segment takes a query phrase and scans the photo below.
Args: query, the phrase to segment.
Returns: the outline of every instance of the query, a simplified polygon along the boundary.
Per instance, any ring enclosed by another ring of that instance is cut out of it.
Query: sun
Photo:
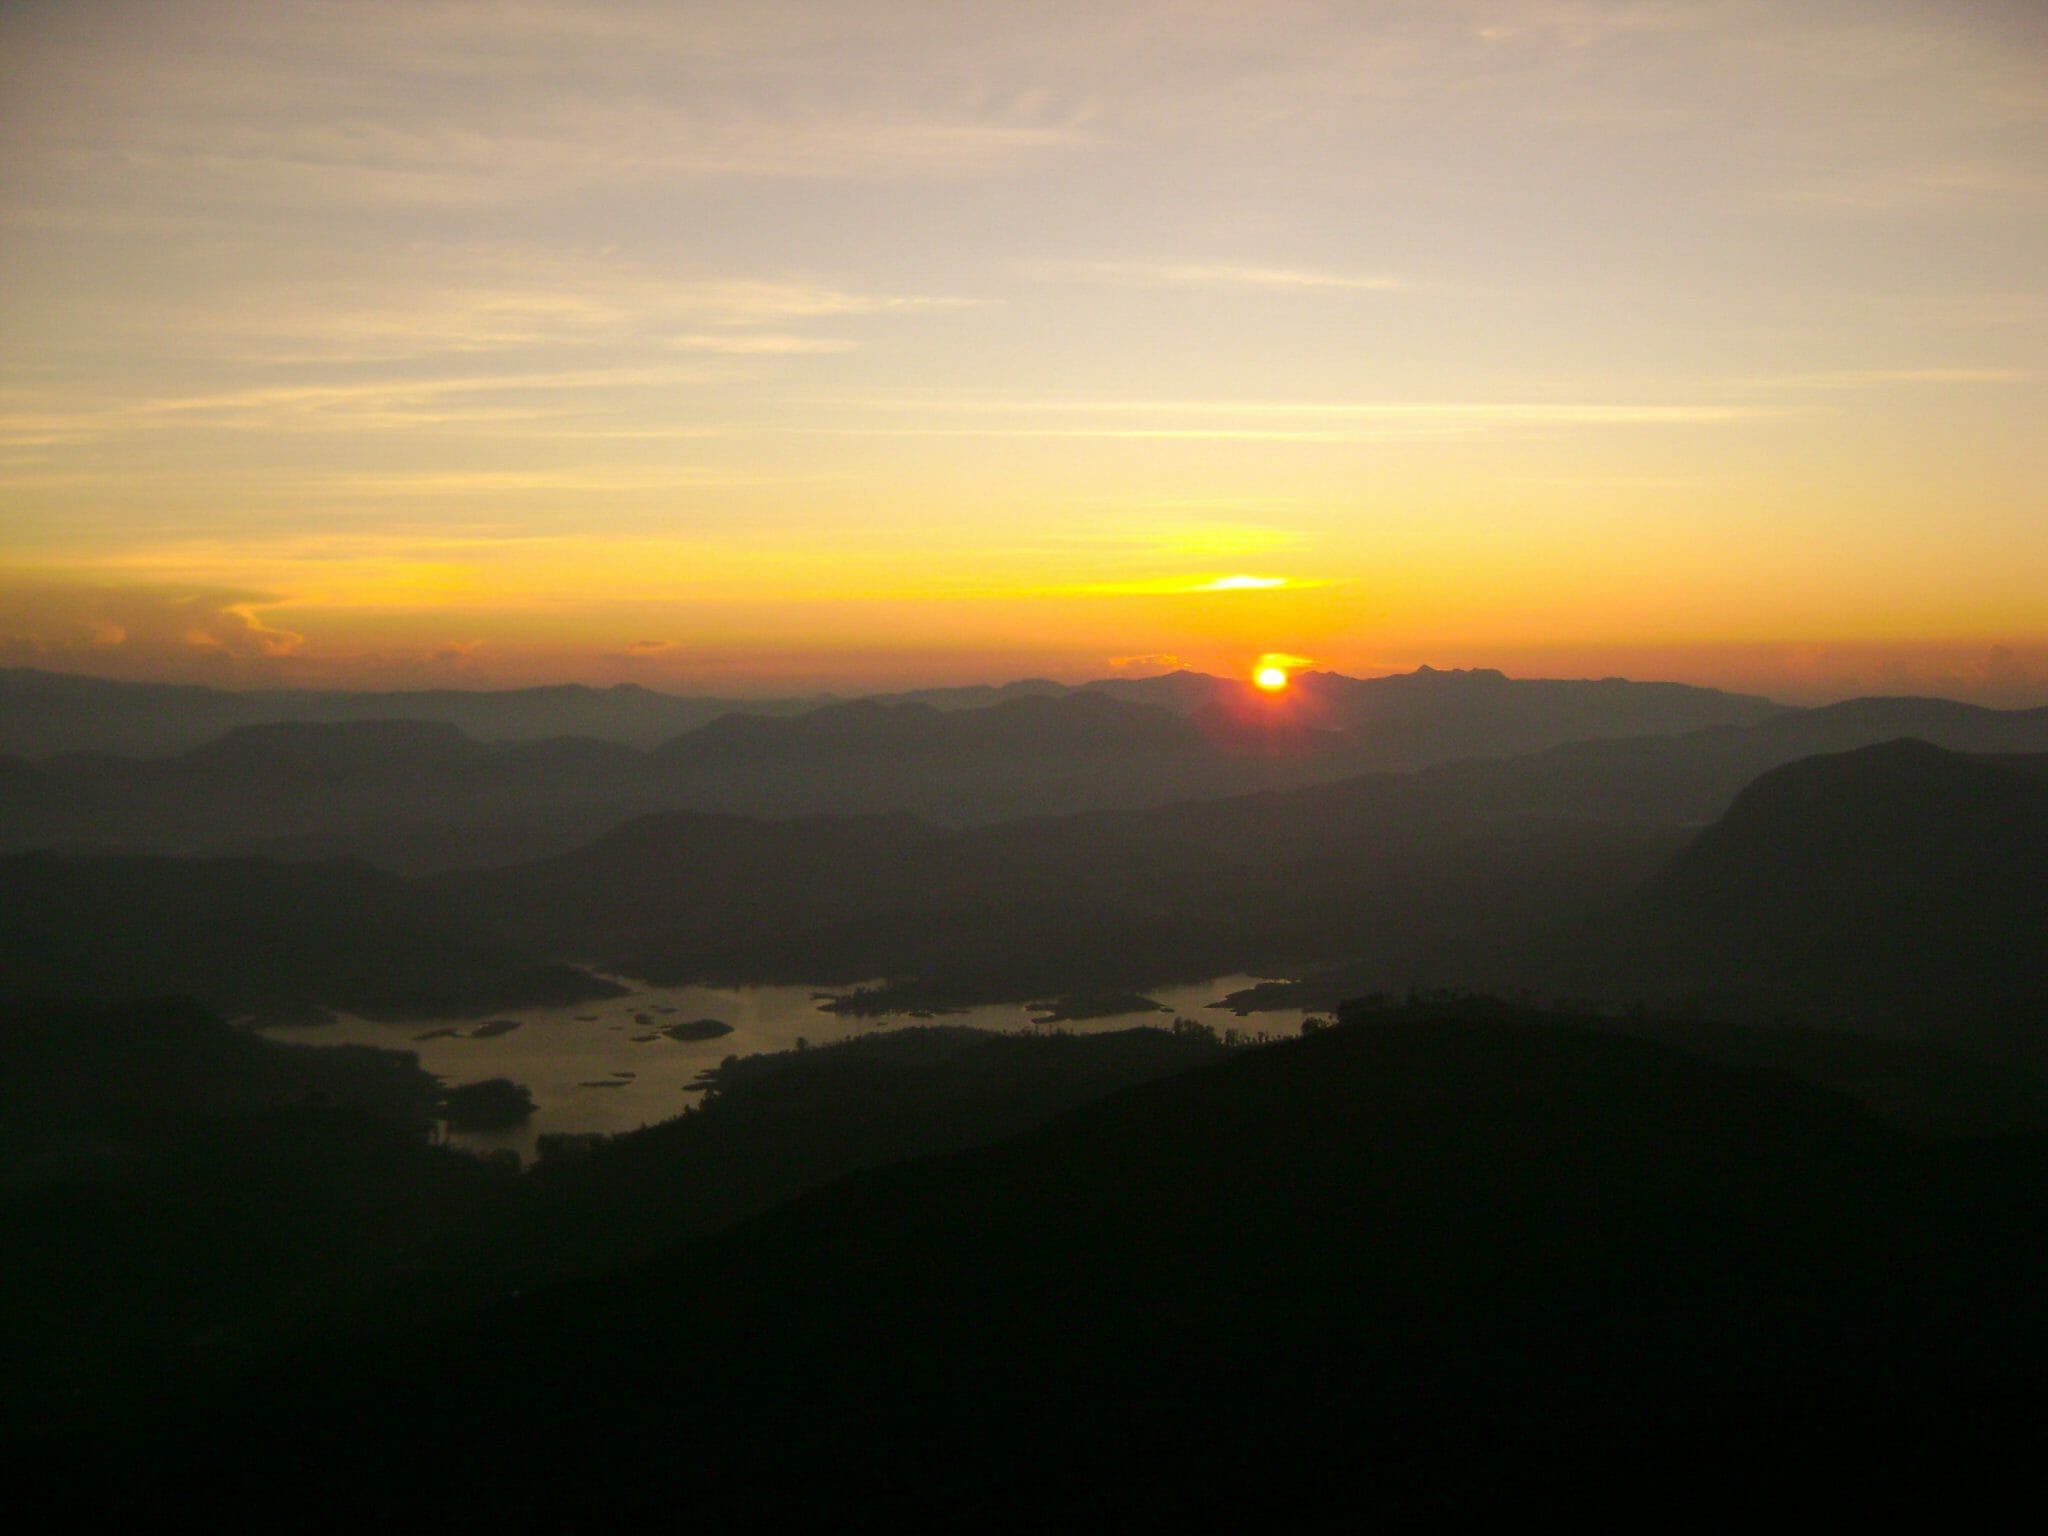
[[[1260,689],[1268,691],[1279,691],[1287,686],[1289,679],[1287,671],[1283,667],[1269,665],[1260,667],[1254,674],[1254,682]]]

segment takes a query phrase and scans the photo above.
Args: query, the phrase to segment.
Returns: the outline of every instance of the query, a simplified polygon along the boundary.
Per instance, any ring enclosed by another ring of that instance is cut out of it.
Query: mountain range
[[[1307,787],[1422,767],[1429,796],[1460,817],[1568,817],[1670,823],[1709,821],[1757,773],[1800,756],[1912,735],[1960,750],[2048,751],[2048,711],[2002,712],[1931,700],[1864,700],[1807,712],[1657,683],[1512,681],[1493,673],[1421,673],[1366,682],[1302,673],[1280,697],[1191,673],[1060,690],[1048,683],[987,690],[946,709],[919,701],[837,703],[782,717],[725,714],[647,749],[581,736],[480,742],[446,719],[247,724],[189,750],[153,759],[80,752],[0,759],[0,849],[305,857],[355,856],[409,873],[518,861],[574,849],[632,817],[666,809],[765,815],[907,812],[949,827],[1100,809],[1133,809]]]
[[[729,714],[774,717],[804,714],[849,702],[830,695],[741,699],[671,695],[636,685],[398,691],[226,690],[201,686],[135,683],[23,668],[0,668],[0,753],[36,757],[83,750],[155,757],[182,752],[245,725],[403,720],[452,724],[481,741],[522,741],[572,735],[649,748]],[[1396,767],[1479,751],[1519,751],[1587,736],[1675,730],[1755,720],[1776,711],[1767,700],[1684,685],[1509,679],[1495,670],[1440,671],[1425,666],[1413,674],[1364,680],[1311,671],[1296,675],[1289,697],[1323,729],[1351,730],[1370,723],[1380,739],[1378,766]],[[1083,691],[1190,715],[1208,709],[1236,710],[1257,698],[1249,683],[1184,671],[1157,677],[1109,679],[1073,686],[1042,679],[874,695],[860,702],[960,711]]]

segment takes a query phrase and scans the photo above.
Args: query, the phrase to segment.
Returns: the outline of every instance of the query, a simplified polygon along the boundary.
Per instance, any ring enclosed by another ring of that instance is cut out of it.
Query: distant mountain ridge
[[[475,1014],[505,1008],[615,996],[622,989],[507,940],[387,872],[350,862],[287,864],[255,859],[77,858],[30,854],[0,858],[0,998],[82,998],[114,1001],[183,995],[230,1013],[275,1020],[306,1019],[334,1007],[385,1019]]]
[[[293,721],[315,723],[395,719],[444,722],[484,741],[517,741],[578,734],[648,749],[725,716],[787,717],[859,702],[886,706],[919,705],[942,711],[978,710],[1022,700],[1094,694],[1189,715],[1213,707],[1234,710],[1256,695],[1249,682],[1185,671],[1144,679],[1105,679],[1074,686],[1043,679],[872,695],[856,702],[829,695],[776,698],[724,698],[672,695],[632,684],[368,692],[265,689],[233,691],[196,685],[132,683],[24,668],[0,668],[0,753],[39,758],[77,750],[152,756],[189,750],[240,726]],[[1512,679],[1494,671],[1440,671],[1426,666],[1411,674],[1364,680],[1317,672],[1298,673],[1287,699],[1302,725],[1343,732],[1371,722],[1384,738],[1370,766],[1411,766],[1477,751],[1524,751],[1585,736],[1685,729],[1762,719],[1780,708],[1766,700],[1680,684]],[[1452,719],[1459,719],[1457,740],[1430,738],[1419,725]]]
[[[1735,1018],[1789,1014],[1940,1024],[1944,1008],[1987,1019],[2047,1009],[2048,755],[1965,755],[1900,741],[1767,771],[1704,834],[1670,821],[1502,814],[1459,796],[1454,776],[1379,774],[1279,793],[946,828],[900,813],[766,818],[698,811],[658,810],[551,856],[405,881],[362,864],[30,855],[0,859],[0,905],[15,914],[0,955],[0,988],[119,996],[188,990],[226,1008],[275,1000],[399,1013],[428,1012],[422,998],[485,998],[586,983],[541,961],[670,982],[893,982],[876,1006],[903,1010],[1156,985],[1238,973],[1310,978],[1257,999],[1264,1006],[1321,1006],[1361,991],[1441,986],[1538,989],[1551,995],[1700,1007]]]
[[[479,743],[444,721],[285,722],[242,726],[185,754],[150,760],[75,753],[37,761],[0,758],[0,849],[50,847],[99,852],[272,853],[295,857],[360,856],[404,871],[512,861],[567,850],[638,814],[686,809],[767,816],[909,812],[952,825],[1224,795],[1314,781],[1344,772],[1343,742],[1332,733],[1184,717],[1100,695],[1075,691],[1055,696],[1019,695],[983,708],[943,711],[926,704],[853,701],[782,719],[728,714],[649,751],[584,737]]]
[[[0,673],[0,740],[59,739],[108,699],[113,727],[146,719],[172,732],[209,724],[220,732],[167,756],[138,757],[91,751],[0,758],[0,850],[48,847],[100,852],[362,857],[407,872],[519,860],[568,849],[633,816],[675,808],[774,816],[908,812],[950,825],[1208,799],[1329,782],[1366,770],[1402,770],[1466,755],[1526,751],[1571,738],[1777,719],[1776,705],[1679,685],[1516,681],[1491,672],[1421,673],[1364,681],[1305,671],[1280,695],[1193,672],[1067,687],[1044,680],[843,702],[774,701],[778,713],[715,712],[642,689],[556,689],[402,695],[243,694],[110,683],[25,672]],[[606,710],[618,736],[688,719],[690,727],[646,746],[580,732],[529,734],[570,720],[602,727]],[[280,710],[345,717],[228,720],[236,712]]]

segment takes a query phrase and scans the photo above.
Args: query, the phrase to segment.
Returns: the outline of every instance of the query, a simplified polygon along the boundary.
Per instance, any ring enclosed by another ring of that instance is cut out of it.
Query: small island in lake
[[[671,1039],[683,1042],[703,1041],[722,1037],[734,1032],[733,1026],[719,1020],[706,1018],[666,1026],[659,1032]]]
[[[441,1113],[451,1129],[462,1131],[478,1131],[502,1129],[521,1123],[532,1115],[536,1107],[527,1087],[504,1078],[495,1078],[443,1089],[440,1103]]]
[[[1142,994],[1115,992],[1089,992],[1064,995],[1052,1000],[1029,1004],[1035,1023],[1052,1023],[1088,1020],[1151,1012],[1171,1012],[1167,1006]]]
[[[513,1019],[490,1020],[469,1031],[468,1038],[477,1039],[495,1038],[509,1033],[521,1027],[521,1021]]]

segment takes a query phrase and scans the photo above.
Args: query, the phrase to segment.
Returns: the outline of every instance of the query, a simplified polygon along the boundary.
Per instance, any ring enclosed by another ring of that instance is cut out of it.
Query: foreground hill
[[[502,1298],[459,1327],[320,1335],[260,1379],[94,1442],[302,1509],[304,1447],[346,1443],[349,1475],[324,1485],[315,1516],[338,1527],[399,1507],[418,1520],[571,1525],[600,1497],[608,1520],[637,1521],[682,1507],[703,1522],[841,1519],[849,1509],[1007,1529],[1185,1528],[1189,1521],[1497,1517],[1548,1507],[1678,1521],[1910,1512],[1968,1524],[2033,1482],[2039,1449],[2030,1406],[2048,1380],[2040,1144],[1921,1143],[1883,1126],[1842,1097],[1643,1042],[1501,1019],[1346,1025],[1124,1092],[991,1148],[865,1173],[629,1273]],[[68,1485],[96,1502],[118,1487],[91,1474]]]
[[[440,1086],[411,1055],[359,1047],[295,1047],[260,1038],[181,1000],[110,1005],[27,1003],[0,998],[0,1242],[8,1256],[0,1271],[0,1417],[14,1430],[70,1405],[196,1367],[228,1336],[285,1327],[371,1282],[415,1269],[427,1244],[517,1192],[515,1170],[429,1144]]]
[[[1659,856],[1643,865],[1633,889],[1555,883],[1558,921],[1514,933],[1499,924],[1442,931],[1441,942],[1376,953],[1296,982],[1267,984],[1234,998],[1241,1007],[1323,1007],[1360,991],[1450,986],[1529,990],[1544,995],[1688,1009],[1710,1017],[1850,1023],[1963,1040],[2003,1058],[2048,1059],[2048,1039],[2037,1026],[2048,1016],[2048,882],[2048,754],[1965,754],[1910,739],[1776,765],[1730,797],[1719,817],[1695,832],[1673,826]],[[1963,714],[1954,720],[1967,740],[2033,740],[2035,719]],[[1441,805],[1454,773],[1420,775],[1414,792],[1422,804]],[[1493,765],[1466,765],[1497,787]],[[1496,826],[1547,824],[1535,813]]]

